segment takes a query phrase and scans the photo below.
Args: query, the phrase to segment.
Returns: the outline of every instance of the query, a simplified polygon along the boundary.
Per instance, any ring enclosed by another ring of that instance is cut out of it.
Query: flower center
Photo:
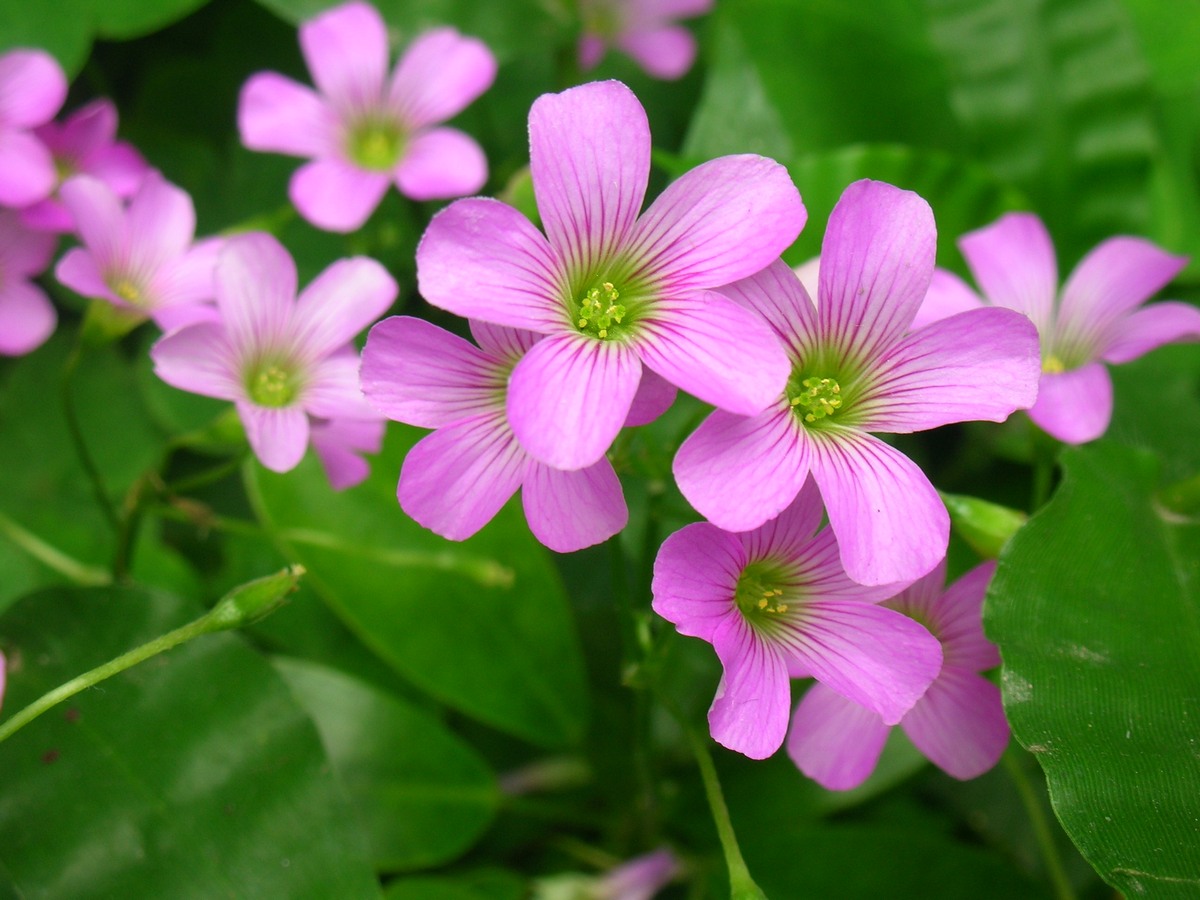
[[[580,300],[575,318],[575,323],[580,332],[604,340],[617,336],[622,330],[620,325],[627,315],[626,307],[618,302],[620,294],[612,282],[603,281],[589,289]]]
[[[258,405],[273,408],[285,407],[293,403],[298,395],[300,386],[295,374],[283,365],[275,362],[261,364],[251,369],[246,380],[246,388],[251,400]]]
[[[109,283],[109,287],[116,295],[132,305],[138,306],[143,302],[143,296],[141,290],[131,279],[123,276],[119,276],[112,279]]]
[[[347,149],[351,161],[361,168],[372,171],[390,171],[401,158],[404,142],[404,133],[394,121],[367,120],[360,123],[350,132]]]
[[[812,424],[833,415],[843,404],[841,388],[837,380],[829,377],[810,376],[801,380],[795,374],[788,382],[785,391],[790,406],[797,417],[807,424]]]
[[[788,586],[784,573],[777,564],[762,560],[748,563],[739,577],[735,591],[735,601],[742,615],[751,622],[760,622],[768,621],[788,611],[789,607],[785,590]]]
[[[1066,366],[1063,360],[1058,356],[1052,353],[1046,355],[1042,363],[1042,372],[1048,374],[1057,374],[1066,371]]]

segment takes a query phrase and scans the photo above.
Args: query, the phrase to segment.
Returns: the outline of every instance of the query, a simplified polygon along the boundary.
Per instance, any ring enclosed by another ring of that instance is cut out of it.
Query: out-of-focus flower
[[[106,99],[99,99],[75,111],[62,122],[50,122],[35,129],[34,133],[51,153],[57,175],[56,188],[72,176],[82,174],[94,177],[104,183],[123,201],[136,192],[143,179],[151,170],[139,152],[126,142],[116,140],[117,112],[112,102]],[[53,195],[21,210],[22,222],[31,228],[59,232],[73,231],[74,222],[68,209]]]
[[[66,97],[67,81],[63,70],[53,57],[41,50],[17,49],[0,55],[0,205],[22,207],[40,201],[52,192],[58,180],[52,155],[32,131],[54,118]]]
[[[713,0],[582,0],[580,5],[584,29],[578,45],[579,64],[586,71],[599,63],[610,46],[618,49],[634,59],[648,74],[661,79],[678,79],[692,67],[696,53],[696,41],[689,30],[674,21],[702,15],[712,10]]]
[[[31,278],[42,273],[49,265],[57,240],[53,234],[28,230],[21,224],[17,212],[10,210],[0,210],[0,354],[14,356],[28,353],[43,343],[54,330],[57,320],[55,309],[43,291],[30,282]]]
[[[940,642],[913,619],[878,604],[894,595],[902,585],[864,586],[848,579],[840,563],[836,536],[830,528],[817,531],[823,512],[817,487],[810,479],[791,505],[776,518],[755,530],[732,535],[707,522],[689,525],[665,540],[656,560],[652,587],[654,611],[675,624],[678,632],[711,642],[725,670],[709,713],[710,730],[716,742],[755,759],[770,756],[785,740],[791,703],[789,677],[812,676],[839,694],[867,707],[889,724],[898,723],[925,691],[942,666]]]
[[[297,275],[293,259],[272,236],[261,233],[248,233],[228,239],[216,266],[216,299],[220,320],[195,323],[162,337],[151,350],[156,372],[165,382],[181,389],[234,402],[252,448],[265,467],[278,472],[288,471],[300,463],[310,439],[310,417],[324,420],[379,419],[362,395],[358,379],[359,358],[350,341],[389,307],[397,294],[397,284],[377,261],[361,257],[335,261],[297,297]]]
[[[349,2],[329,10],[300,26],[300,45],[318,92],[276,73],[257,73],[242,87],[237,118],[243,143],[250,149],[282,153],[312,159],[292,176],[288,195],[301,214],[320,228],[342,232],[357,229],[367,220],[393,181],[402,194],[418,201],[458,197],[477,192],[487,180],[487,161],[479,145],[462,131],[438,125],[461,111],[490,86],[496,74],[496,61],[486,45],[451,28],[437,28],[417,37],[388,76],[388,31],[380,14],[367,2]]]
[[[976,567],[944,591],[945,563],[884,604],[921,622],[942,642],[943,666],[936,679],[899,724],[921,752],[950,775],[962,781],[976,777],[995,766],[1007,745],[1009,734],[998,687],[978,673],[1000,665],[999,651],[985,638],[981,623],[982,603],[996,564],[989,562]],[[788,754],[804,773],[831,790],[848,790],[861,784],[873,771],[891,728],[879,715],[819,684],[813,685],[796,708],[787,741]]]
[[[663,848],[630,860],[599,876],[568,874],[539,879],[534,883],[533,900],[649,900],[678,875],[681,867],[678,858],[668,848]]]
[[[517,438],[532,456],[557,469],[581,469],[599,460],[625,422],[644,367],[703,400],[736,413],[755,414],[779,396],[787,376],[788,362],[779,342],[757,315],[711,289],[762,269],[796,238],[807,216],[799,195],[784,167],[760,156],[728,156],[705,163],[676,180],[639,218],[650,167],[650,132],[644,109],[626,85],[609,80],[539,97],[530,111],[531,171],[545,236],[515,209],[495,200],[475,198],[455,202],[433,218],[417,250],[419,287],[427,301],[463,316],[546,334],[513,369],[508,395],[508,417]]]
[[[400,505],[415,521],[449,539],[462,541],[488,523],[519,487],[530,530],[543,544],[559,552],[572,552],[605,540],[625,527],[628,514],[618,478],[606,457],[580,470],[560,471],[540,463],[523,450],[510,428],[506,411],[507,381],[514,366],[540,339],[535,334],[473,321],[471,329],[480,347],[423,320],[409,317],[391,317],[372,328],[364,351],[361,378],[366,399],[391,419],[435,430],[408,451],[397,488]]]
[[[1030,318],[1041,334],[1041,376],[1037,401],[1028,412],[1034,423],[1058,440],[1078,445],[1098,438],[1106,431],[1112,414],[1112,383],[1104,363],[1126,363],[1164,344],[1182,340],[1200,340],[1200,309],[1183,302],[1160,302],[1141,309],[1143,303],[1164,286],[1187,264],[1187,257],[1170,254],[1143,238],[1120,236],[1103,241],[1077,265],[1059,295],[1055,250],[1041,218],[1029,213],[1009,213],[992,224],[961,237],[958,244],[986,300],[951,273],[938,269],[918,318],[922,322],[934,321],[961,311],[991,305],[1017,310]]]
[[[86,174],[70,178],[58,192],[74,223],[84,246],[68,250],[55,269],[57,280],[83,296],[105,300],[114,306],[154,320],[164,331],[214,315],[211,301],[215,294],[214,269],[222,241],[214,238],[193,244],[195,217],[191,198],[185,191],[165,181],[156,171],[146,176],[126,209],[109,185]]]
[[[917,195],[879,182],[861,181],[849,186],[831,214],[820,259],[818,302],[814,305],[797,277],[782,261],[722,291],[766,319],[787,348],[792,376],[764,413],[747,417],[718,409],[681,445],[673,468],[681,491],[697,510],[721,528],[739,532],[761,525],[790,503],[811,473],[820,489],[848,576],[864,585],[910,582],[930,571],[946,554],[950,522],[939,495],[916,464],[870,432],[907,433],[973,419],[1000,421],[1036,399],[1038,336],[1028,320],[1008,309],[975,310],[909,334],[909,326],[925,294],[934,267],[935,229],[930,207]]]
[[[381,417],[376,419],[358,419],[340,418],[330,419],[310,418],[310,437],[312,446],[317,453],[332,487],[336,490],[343,490],[362,482],[369,475],[369,466],[362,454],[377,454],[381,449],[386,427],[386,421]]]

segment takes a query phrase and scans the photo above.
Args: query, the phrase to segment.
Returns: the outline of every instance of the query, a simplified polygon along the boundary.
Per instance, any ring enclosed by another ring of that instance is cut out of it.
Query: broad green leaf
[[[209,0],[90,0],[89,5],[92,10],[92,17],[98,36],[107,39],[126,40],[151,33],[170,24],[204,6]]]
[[[373,461],[371,477],[360,487],[334,494],[313,458],[283,476],[257,468],[247,469],[249,490],[261,518],[276,533],[287,554],[310,570],[308,581],[366,645],[403,676],[434,697],[489,724],[539,744],[558,747],[578,740],[586,722],[587,697],[578,640],[560,581],[546,552],[530,535],[519,510],[511,504],[476,537],[461,543],[450,543],[418,526],[397,507],[395,485],[403,455],[418,436],[418,430],[391,424],[384,453]]]
[[[47,712],[0,745],[0,866],[21,896],[88,898],[332,897],[367,898],[379,895],[357,823],[333,775],[315,728],[270,666],[235,635],[203,637],[121,674]],[[0,647],[9,658],[9,686],[4,710],[14,712],[56,685],[200,615],[200,607],[166,594],[128,588],[54,589],[28,596],[0,618]]]
[[[1002,652],[1005,707],[1017,739],[1038,758],[1046,772],[1051,799],[1062,824],[1082,852],[1108,882],[1131,897],[1194,897],[1200,887],[1200,826],[1196,814],[1200,785],[1196,730],[1200,715],[1200,522],[1171,518],[1154,503],[1161,468],[1152,453],[1101,442],[1063,454],[1064,480],[1055,497],[1009,544],[989,593],[984,625]]]
[[[367,832],[376,869],[386,871],[420,868],[450,861],[468,849],[489,825],[500,798],[495,779],[485,761],[469,746],[430,715],[404,701],[328,668],[279,657],[274,663],[318,727],[323,742]]]
[[[485,869],[455,877],[443,876],[416,876],[397,879],[388,884],[384,894],[385,900],[522,900],[528,896],[528,890],[523,879],[513,873],[498,869]]]
[[[1114,416],[1107,436],[1129,446],[1152,450],[1159,454],[1163,465],[1162,479],[1166,482],[1179,481],[1200,472],[1200,349],[1195,343],[1166,346],[1128,364],[1109,367],[1114,385]]]

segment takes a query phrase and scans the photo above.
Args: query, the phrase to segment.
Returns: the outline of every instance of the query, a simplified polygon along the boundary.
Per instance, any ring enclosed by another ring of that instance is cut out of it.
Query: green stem
[[[69,433],[80,461],[88,477],[96,501],[113,530],[119,534],[121,529],[120,520],[105,487],[102,476],[87,446],[74,404],[72,389],[73,376],[82,357],[83,348],[82,339],[78,338],[64,366],[60,382],[62,403]]]
[[[0,512],[0,532],[34,559],[77,585],[93,587],[107,585],[112,582],[112,577],[107,571],[88,565],[69,556],[46,542]]]
[[[1035,513],[1048,501],[1051,492],[1054,472],[1056,467],[1061,445],[1058,441],[1031,425],[1032,429],[1033,482],[1030,513]]]
[[[1074,892],[1067,877],[1054,840],[1054,835],[1041,804],[1039,796],[1026,776],[1016,752],[1010,747],[1003,755],[1002,762],[1017,790],[1030,821],[1049,877],[1058,900],[1075,900]]]

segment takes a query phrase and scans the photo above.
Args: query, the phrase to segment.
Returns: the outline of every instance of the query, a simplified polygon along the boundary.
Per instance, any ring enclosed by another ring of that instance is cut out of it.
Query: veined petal
[[[849,185],[832,211],[823,241],[819,276],[818,319],[822,344],[837,350],[842,361],[863,366],[888,350],[908,330],[928,290],[934,267],[937,234],[931,209],[919,195],[884,183],[865,180]]]
[[[20,279],[9,277],[0,286],[0,355],[14,356],[26,354],[42,344],[53,333],[57,320],[55,308],[42,290],[34,285]]]
[[[362,257],[337,260],[315,278],[300,294],[296,303],[294,318],[297,343],[308,358],[315,359],[325,356],[352,341],[356,335],[386,312],[397,296],[398,286],[384,267],[374,259]]]
[[[223,326],[215,321],[188,326],[165,335],[154,344],[150,351],[156,374],[169,385],[185,391],[227,400],[246,400],[246,391],[237,374],[232,352]]]
[[[333,489],[339,491],[349,488],[363,481],[369,474],[369,464],[359,455],[365,453],[376,454],[381,449],[386,423],[383,419],[371,420],[335,419],[310,423],[310,438]]]
[[[782,745],[786,734],[790,709],[790,681],[782,656],[773,645],[752,629],[741,616],[731,616],[719,625],[713,637],[713,645],[724,668],[724,673],[708,715],[711,734],[714,740],[726,747],[754,759],[766,759]]]
[[[748,559],[737,537],[708,523],[695,523],[675,532],[664,541],[655,560],[652,587],[652,607],[656,613],[674,624],[679,633],[711,641],[719,624],[730,616],[740,617],[735,604],[737,582]]]
[[[160,270],[155,281],[153,294],[159,299],[159,308],[214,299],[216,289],[215,272],[220,253],[225,243],[225,238],[208,238],[193,244],[182,256],[171,261]]]
[[[959,239],[958,244],[985,297],[992,303],[1025,313],[1043,334],[1052,320],[1057,289],[1057,268],[1053,243],[1041,219],[1030,213],[1009,213],[988,226],[969,233]]]
[[[484,353],[498,362],[515,363],[536,343],[542,339],[543,335],[527,330],[511,328],[475,319],[471,319],[468,324],[471,335]]]
[[[334,148],[337,123],[335,114],[328,108],[322,98],[309,88],[277,73],[263,72],[252,76],[240,90],[237,119],[241,141],[248,149],[280,153],[302,157],[328,156]]]
[[[1154,304],[1136,311],[1121,320],[1102,343],[1102,360],[1111,363],[1123,363],[1137,358],[1162,345],[1179,341],[1200,341],[1200,309],[1190,304],[1177,301],[1168,301]]]
[[[825,552],[824,544],[833,542],[830,533],[820,535],[816,533],[824,515],[824,507],[816,485],[810,477],[804,483],[792,502],[776,517],[757,528],[737,534],[750,560],[772,557],[787,560],[803,571],[806,585],[810,579],[828,582],[822,569],[834,567],[839,568],[835,545],[832,554]],[[852,585],[855,595],[864,592],[860,585]],[[845,582],[844,573],[838,573]]]
[[[522,487],[524,509],[531,531],[542,544],[559,553],[573,552],[606,540],[619,532],[628,521],[628,513],[619,480],[608,459],[602,459],[591,467],[573,471],[560,471],[536,462],[531,463]]]
[[[773,405],[782,394],[792,366],[777,336],[761,318],[721,294],[705,291],[686,297],[677,297],[660,301],[646,319],[638,323],[637,348],[643,362],[667,380],[704,401],[732,413],[754,415]]]
[[[219,254],[216,272],[216,298],[231,345],[242,351],[256,351],[265,347],[280,345],[289,331],[297,282],[295,265],[290,255],[276,239],[266,233],[251,232],[229,238]]]
[[[65,74],[55,58],[45,51],[34,49],[16,49],[0,54],[0,126],[26,128],[40,125],[52,119],[60,109],[67,95],[68,84]]]
[[[691,67],[696,57],[696,40],[686,27],[667,25],[658,28],[629,32],[618,37],[615,43],[622,50],[639,63],[646,72],[657,78],[671,80],[681,78]]]
[[[966,311],[985,307],[987,305],[963,280],[953,273],[937,267],[933,274],[929,289],[910,327],[910,331],[917,331],[931,323]]]
[[[398,488],[398,499],[403,510],[421,525],[450,540],[465,540],[489,522],[519,487],[528,470],[529,460],[517,444],[501,413],[491,413],[463,420],[441,428],[421,440],[409,451],[402,466]]]
[[[625,344],[598,340],[576,334],[564,333],[548,337],[534,346],[512,370],[507,401],[508,418],[521,445],[534,458],[556,468],[568,470],[589,467],[604,455],[625,421],[640,380],[641,366],[634,350]]]
[[[420,133],[412,138],[402,159],[393,172],[397,186],[404,195],[418,201],[463,197],[477,192],[485,185],[488,171],[486,158],[482,149],[475,140],[462,132],[452,128],[437,128]]]
[[[247,401],[238,400],[236,404],[249,444],[262,464],[271,471],[286,472],[298,465],[306,451],[309,439],[309,420],[303,409],[297,406],[287,407],[263,407]]]
[[[787,754],[802,772],[828,790],[849,790],[862,784],[874,770],[891,729],[877,713],[843,697],[821,683],[815,683],[807,692],[794,711],[787,739]]]
[[[655,420],[670,408],[677,396],[677,388],[648,368],[643,367],[641,379],[624,425],[630,427],[648,424]]]
[[[531,172],[538,209],[551,244],[565,261],[569,271],[581,277],[595,277],[597,268],[626,242],[644,200],[650,166],[650,133],[645,111],[630,89],[618,81],[593,82],[556,94],[544,94],[533,103],[529,116]]]
[[[195,214],[191,197],[187,192],[169,183],[156,172],[147,175],[138,191],[129,204],[127,218],[130,240],[130,265],[139,271],[153,272],[166,261],[182,256],[191,244],[195,229]]]
[[[352,0],[326,11],[301,25],[299,31],[300,46],[310,72],[319,89],[342,111],[359,111],[372,108],[382,99],[388,68],[388,46],[387,27],[381,15],[370,3]]]
[[[975,567],[963,575],[935,599],[930,610],[930,620],[943,647],[945,665],[951,665],[977,672],[1000,666],[1001,661],[998,648],[985,637],[982,624],[982,609],[987,589],[996,567],[995,561],[987,561]]]
[[[672,296],[690,290],[712,288],[746,278],[771,264],[797,238],[808,216],[799,194],[786,169],[771,159],[748,154],[722,157],[697,166],[669,185],[637,223],[629,249],[630,258],[639,263],[644,276],[663,285]]]
[[[414,129],[445,121],[459,113],[491,86],[496,74],[497,63],[488,46],[478,39],[462,36],[455,28],[434,28],[418,36],[403,54],[392,76],[389,91],[390,105],[400,113],[405,124]]]
[[[126,215],[120,200],[106,184],[90,176],[80,175],[69,179],[59,188],[59,196],[70,212],[77,232],[81,239],[95,259],[98,269],[103,270],[124,260],[127,238]]]
[[[569,325],[560,295],[564,289],[550,248],[544,236],[519,212],[506,204],[491,199],[476,198],[457,201],[434,216],[418,246],[416,255],[418,284],[421,295],[432,304],[465,317],[546,333],[565,329]]]
[[[87,250],[81,247],[73,247],[64,254],[55,267],[55,276],[59,282],[82,296],[93,298],[100,298],[126,305],[113,294],[107,284],[94,256]]]
[[[855,426],[871,432],[903,432],[922,431],[950,423],[979,420],[1004,421],[1014,410],[1030,408],[1036,399],[1041,368],[1038,332],[1026,316],[1004,308],[979,308],[942,319],[903,338],[866,376],[871,386],[854,404]]]
[[[0,129],[0,204],[19,208],[35,203],[47,197],[53,190],[57,181],[57,175],[51,154],[36,137],[27,133]]]
[[[816,306],[799,277],[782,259],[777,259],[761,271],[747,278],[719,288],[718,292],[756,313],[765,320],[785,347],[796,353],[813,342],[817,331]]]
[[[378,419],[378,412],[366,401],[359,380],[359,355],[352,345],[341,352],[317,361],[308,371],[308,380],[301,395],[300,404],[310,415],[326,419]]]
[[[691,505],[706,518],[725,530],[737,532],[756,528],[779,514],[796,498],[809,474],[810,446],[788,410],[777,406],[755,416],[738,416],[718,410],[708,417],[681,445],[673,463],[673,471],[680,490]]]
[[[992,768],[999,760],[1009,741],[1009,728],[1002,707],[1000,690],[996,685],[972,671],[946,666],[937,679],[901,722],[902,728],[921,752],[947,773],[960,780],[975,778]]]
[[[922,471],[904,455],[873,436],[847,429],[828,429],[811,433],[813,449],[812,471],[826,505],[831,527],[837,536],[846,573],[851,579],[867,586],[912,581],[931,570],[945,555],[949,538],[949,518],[942,501]]]
[[[289,184],[289,197],[303,217],[316,226],[325,230],[342,233],[354,231],[363,225],[374,211],[389,187],[390,179],[387,173],[363,171],[337,158],[316,159],[304,165],[293,174]]]
[[[1111,378],[1103,364],[1094,362],[1078,368],[1060,373],[1044,373],[1040,379],[1038,400],[1028,411],[1030,418],[1044,431],[1061,441],[1072,444],[1082,444],[1101,437],[1107,429],[1112,413],[1113,395]]]

